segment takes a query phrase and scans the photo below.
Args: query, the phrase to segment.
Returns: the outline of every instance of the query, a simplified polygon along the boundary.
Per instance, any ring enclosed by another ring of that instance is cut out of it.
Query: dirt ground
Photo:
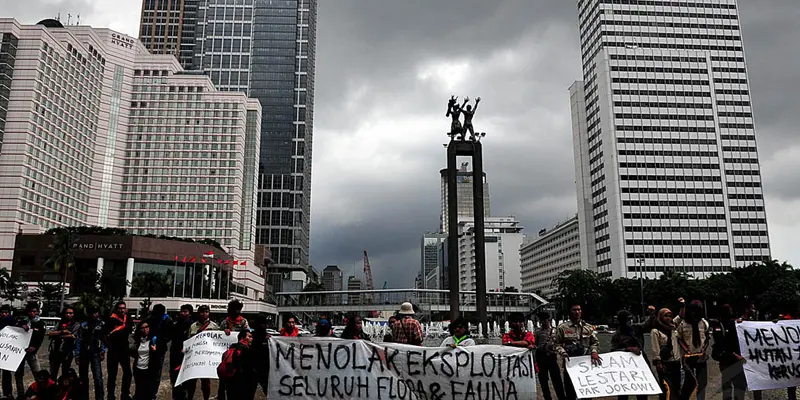
[[[709,360],[709,382],[706,400],[722,400],[722,395],[720,389],[720,373],[717,362]],[[171,399],[171,389],[168,374],[168,367],[165,367],[162,375],[162,379],[158,394],[158,400],[166,400]],[[766,400],[784,400],[788,398],[785,390],[774,390],[772,391],[765,391],[763,397]],[[49,368],[49,362],[47,359],[47,343],[46,341],[38,354],[41,368]],[[610,341],[610,335],[600,335],[601,347],[601,352],[606,352]],[[254,400],[264,400],[266,397],[259,387]],[[217,389],[217,381],[212,380],[212,398],[216,397]],[[441,339],[431,339],[424,344],[431,346],[436,346]],[[33,378],[29,371],[26,375],[26,385],[30,385],[33,381]],[[195,399],[203,399],[198,386],[197,391],[195,395]],[[118,376],[117,390],[119,390],[121,377],[121,372]],[[93,386],[90,379],[90,392],[93,399]],[[606,397],[602,399],[615,400],[617,397]],[[752,393],[747,393],[747,399],[752,399]],[[103,367],[104,377],[106,377],[105,364]],[[657,396],[650,396],[649,399],[657,399]],[[542,399],[541,393],[538,393],[538,399]],[[165,366],[170,365],[167,359]]]

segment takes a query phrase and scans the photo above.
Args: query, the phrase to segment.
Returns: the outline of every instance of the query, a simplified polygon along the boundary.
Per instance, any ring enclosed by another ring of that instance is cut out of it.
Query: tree
[[[147,297],[139,303],[140,308],[139,311],[139,316],[140,320],[145,320],[149,315],[150,311],[150,307],[152,304],[150,297]]]
[[[65,289],[68,269],[74,268],[74,247],[78,240],[78,236],[71,230],[67,229],[63,229],[54,233],[55,237],[52,256],[45,262],[45,265],[52,265],[55,272],[62,274],[62,280],[61,284],[62,290],[60,297],[59,309],[63,309],[64,305]]]
[[[1,298],[12,304],[18,300],[21,300],[24,296],[27,286],[20,282],[12,280],[7,283],[4,289],[0,290],[0,298]]]
[[[605,294],[603,290],[607,283],[608,279],[600,276],[595,271],[585,270],[567,270],[559,274],[555,279],[554,284],[557,288],[557,299],[561,306],[561,310],[564,315],[568,314],[569,308],[573,305],[581,305],[585,317],[597,319],[603,317],[603,310],[600,303]]]
[[[59,308],[59,301],[62,297],[63,289],[60,285],[52,283],[43,282],[39,282],[38,287],[29,293],[29,298],[42,302],[42,312],[46,315],[51,313],[57,315],[64,308]]]
[[[11,277],[9,271],[5,268],[0,268],[0,291],[5,290],[9,285],[12,282]]]
[[[321,304],[324,297],[324,294],[314,293],[316,294],[302,295],[300,297],[300,302],[302,305]],[[321,283],[317,282],[310,282],[303,288],[303,292],[318,292],[325,291],[324,287]]]

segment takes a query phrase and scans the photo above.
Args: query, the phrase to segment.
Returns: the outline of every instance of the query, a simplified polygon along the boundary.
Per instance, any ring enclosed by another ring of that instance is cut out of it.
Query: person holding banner
[[[618,329],[611,338],[611,352],[617,351],[628,352],[639,355],[643,353],[643,343],[636,337],[636,333],[631,322],[631,313],[626,310],[622,310],[617,313]],[[636,395],[637,400],[647,400],[648,395]],[[625,395],[619,395],[617,400],[627,400],[629,396]]]
[[[369,341],[371,339],[363,331],[362,318],[358,315],[352,314],[348,316],[347,324],[340,337],[343,339],[358,340],[365,340]]]
[[[535,355],[537,364],[539,368],[538,376],[541,387],[544,400],[550,400],[552,399],[548,380],[551,380],[556,393],[557,400],[564,400],[566,396],[558,365],[558,355],[555,348],[555,330],[551,324],[551,315],[545,311],[537,312],[537,316],[542,326],[534,331],[534,336],[536,347],[536,351]]]
[[[441,347],[451,347],[451,348],[472,346],[476,345],[475,341],[471,338],[469,336],[468,324],[466,320],[462,318],[457,318],[449,324],[448,329],[451,335],[451,336],[444,339],[440,346]]]
[[[107,388],[109,400],[114,400],[116,395],[116,381],[119,369],[122,368],[122,384],[120,396],[121,400],[130,400],[130,390],[132,377],[130,352],[129,345],[129,339],[133,330],[133,323],[128,317],[126,303],[122,302],[118,302],[115,306],[112,314],[105,323],[107,354],[107,371],[108,377]]]
[[[17,322],[17,326],[22,328],[26,331],[32,331],[29,347],[25,350],[26,354],[15,374],[15,378],[19,397],[23,397],[25,392],[24,379],[25,366],[26,362],[29,366],[33,374],[39,373],[40,369],[37,353],[43,342],[45,337],[45,328],[44,323],[40,320],[38,303],[34,302],[28,302],[26,309],[26,315],[20,318]]]
[[[210,307],[207,305],[201,305],[198,309],[198,320],[191,325],[189,329],[189,339],[199,333],[206,331],[211,331],[220,330],[219,326],[210,319]],[[211,384],[210,379],[206,378],[200,379],[201,392],[204,400],[209,400],[211,391]],[[186,382],[182,385],[186,392],[187,397],[189,400],[193,400],[196,389],[197,380],[193,379]]]
[[[572,357],[591,355],[592,365],[600,365],[602,361],[599,355],[599,342],[594,329],[591,325],[582,320],[582,308],[580,304],[571,305],[569,320],[559,325],[556,331],[556,336],[555,343],[558,352],[565,361]],[[565,391],[568,399],[575,400],[577,395],[564,363],[564,371]]]
[[[403,302],[398,313],[400,319],[392,327],[392,332],[395,343],[408,344],[410,345],[421,346],[423,341],[423,333],[421,325],[414,317],[415,312],[413,306],[410,302]]]
[[[297,327],[297,322],[296,318],[292,315],[287,317],[286,321],[280,331],[280,336],[285,337],[299,337],[299,330]],[[349,320],[348,323],[349,326]]]
[[[747,383],[743,368],[745,360],[741,353],[736,325],[736,320],[732,308],[729,304],[724,304],[720,310],[720,318],[718,322],[712,325],[713,341],[714,343],[712,348],[711,357],[718,362],[721,375],[721,384],[723,400],[744,400],[747,387]]]
[[[653,355],[653,363],[656,368],[659,380],[662,386],[663,393],[661,398],[664,400],[677,400],[682,399],[681,394],[681,359],[678,350],[679,348],[675,322],[673,319],[672,311],[667,308],[663,308],[659,311],[655,327],[651,332],[651,343]]]
[[[2,370],[2,393],[4,398],[13,398],[13,380],[11,371]],[[15,326],[14,318],[11,315],[11,306],[3,304],[0,308],[0,330],[9,326]]]
[[[331,324],[325,317],[319,319],[316,325],[315,330],[315,337],[331,337]]]

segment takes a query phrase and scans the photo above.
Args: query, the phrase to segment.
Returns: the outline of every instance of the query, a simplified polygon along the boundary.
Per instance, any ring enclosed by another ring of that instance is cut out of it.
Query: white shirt
[[[463,340],[458,344],[458,347],[472,346],[476,345],[475,341],[471,338],[467,338]],[[440,347],[446,347],[455,344],[455,340],[452,336],[448,336],[450,337],[445,338],[441,344]]]
[[[136,368],[141,370],[145,370],[149,368],[150,348],[150,344],[149,340],[144,339],[140,344],[137,350]]]

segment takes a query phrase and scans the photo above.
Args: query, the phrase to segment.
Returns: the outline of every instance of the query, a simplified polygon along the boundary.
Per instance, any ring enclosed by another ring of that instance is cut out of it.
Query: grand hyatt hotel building
[[[184,71],[173,55],[153,55],[136,39],[108,29],[96,29],[86,26],[63,26],[56,20],[45,20],[36,25],[23,25],[13,19],[0,18],[0,237],[0,268],[10,269],[16,278],[29,282],[51,278],[42,263],[54,237],[40,234],[53,227],[94,226],[121,228],[133,235],[149,234],[198,240],[214,239],[222,248],[204,248],[198,244],[133,236],[83,237],[79,240],[95,243],[75,249],[79,262],[92,263],[98,272],[119,267],[129,279],[147,271],[168,272],[180,279],[191,271],[174,260],[199,256],[213,250],[219,257],[201,266],[222,275],[229,274],[232,294],[254,301],[265,297],[264,274],[254,257],[255,192],[260,145],[261,104],[242,93],[217,91],[208,76]],[[221,259],[229,260],[229,264],[218,264]]]

